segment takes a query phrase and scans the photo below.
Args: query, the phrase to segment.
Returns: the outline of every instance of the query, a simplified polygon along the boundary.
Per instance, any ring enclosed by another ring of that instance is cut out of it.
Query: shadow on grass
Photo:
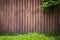
[[[20,34],[12,33],[8,33],[0,32],[0,36],[16,36]]]
[[[52,37],[56,39],[54,40],[60,40],[60,32],[56,33],[49,33],[45,35],[48,37]]]

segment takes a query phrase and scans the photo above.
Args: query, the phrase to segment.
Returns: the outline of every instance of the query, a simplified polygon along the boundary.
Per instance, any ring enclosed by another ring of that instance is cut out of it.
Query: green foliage
[[[55,1],[57,0],[53,1],[55,0],[46,0],[43,4],[39,6],[39,8],[43,8],[44,10],[44,11],[48,12],[53,8],[57,6],[60,6],[60,1],[59,0]]]
[[[36,33],[32,33],[22,34],[18,34],[6,33],[0,33],[0,40],[60,40],[60,32],[59,34],[53,33],[42,34]]]

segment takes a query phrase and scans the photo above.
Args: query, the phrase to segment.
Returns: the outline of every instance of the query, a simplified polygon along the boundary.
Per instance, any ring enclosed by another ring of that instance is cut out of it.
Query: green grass
[[[18,34],[6,33],[0,33],[0,40],[60,40],[60,33],[49,33],[45,34],[33,33],[22,34]]]

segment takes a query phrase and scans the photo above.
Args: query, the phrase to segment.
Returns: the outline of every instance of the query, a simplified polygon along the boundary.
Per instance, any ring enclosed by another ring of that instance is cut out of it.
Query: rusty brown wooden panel
[[[41,9],[39,9],[39,34],[41,31],[41,18],[40,20],[41,16]],[[41,5],[40,1],[41,3],[41,0],[39,0],[38,4],[39,2],[39,5]]]
[[[23,13],[23,3],[22,2],[24,1],[21,0],[21,3],[19,0],[20,4],[20,32],[23,33],[23,15],[22,17]]]
[[[35,32],[35,0],[33,0],[33,3],[31,0],[32,4],[32,32]]]
[[[24,24],[25,28],[25,33],[29,32],[28,31],[28,19],[27,21],[28,17],[27,14],[28,16],[28,0],[25,0],[25,4],[26,2],[25,7],[25,14],[24,12],[25,16],[25,26]]]
[[[6,0],[1,0],[0,7],[0,9],[1,13],[0,11],[1,16],[0,21],[1,21],[0,25],[1,24],[2,31],[6,31],[10,32],[21,33],[34,32],[44,33],[51,32],[55,32],[56,31],[57,32],[59,27],[58,25],[59,23],[59,15],[57,14],[58,12],[58,10],[56,9],[51,12],[47,13],[45,13],[42,9],[38,9],[38,5],[42,4],[44,1],[45,0],[8,0],[10,1]],[[57,17],[57,15],[58,15],[58,16]],[[55,24],[56,24],[56,25],[55,26]],[[58,26],[58,27],[57,27],[57,26]]]
[[[36,15],[35,13],[36,17],[35,16],[36,20],[35,18],[36,21],[36,25],[35,23],[36,28],[35,26],[36,32],[38,32],[38,0],[36,0],[36,10],[35,8],[36,11]]]

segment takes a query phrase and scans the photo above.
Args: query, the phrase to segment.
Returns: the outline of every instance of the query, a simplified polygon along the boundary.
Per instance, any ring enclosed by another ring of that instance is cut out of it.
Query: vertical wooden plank
[[[48,21],[48,24],[47,22],[48,25],[47,24],[48,29],[48,32],[50,32],[50,12],[51,14],[50,10],[49,13],[47,15],[48,19],[47,17]]]
[[[42,14],[41,18],[42,17],[41,19],[42,24],[41,29],[43,34],[44,30],[44,13],[42,8],[42,12],[41,10]],[[40,1],[43,3],[44,1],[45,0]]]
[[[33,7],[32,9],[33,3],[32,4],[33,0],[31,0],[31,14],[30,12],[31,18],[30,20],[31,24],[30,22],[31,28],[31,33],[33,29],[32,26],[32,18],[33,14],[32,16],[33,12],[32,14],[33,9],[32,11]]]
[[[53,16],[51,11],[50,16],[50,28],[49,26],[50,30],[49,32],[52,32],[52,30],[53,24],[52,26],[53,22],[52,19],[53,21]]]
[[[20,0],[20,32],[23,33],[23,11],[22,10],[23,6],[23,2],[24,1]]]
[[[2,0],[1,9],[1,14],[2,24],[3,22],[3,0]],[[3,26],[2,27],[3,29]],[[2,29],[2,31],[3,31],[3,30]]]
[[[53,21],[52,19],[53,23],[52,32],[54,33],[55,32],[55,28],[56,26],[55,25],[56,13],[57,12],[56,9],[57,8],[53,9],[53,13],[52,11],[53,15]]]
[[[39,33],[41,33],[41,23],[40,20],[41,22],[40,16],[41,18],[41,9],[39,9]],[[41,2],[40,4],[41,0],[39,0],[39,5],[41,5]]]
[[[10,26],[9,26],[9,12],[10,12],[10,10],[8,10],[8,9],[10,9],[10,0],[9,1],[8,9],[7,10],[8,10],[8,32],[9,32],[9,28]]]
[[[4,14],[3,16],[4,12],[4,0],[2,2],[2,24],[4,21]],[[4,31],[4,27],[3,25],[3,29]]]
[[[47,28],[46,30],[47,26],[46,24],[47,24],[46,20],[46,16],[47,16],[45,12],[44,14],[45,18],[44,19],[44,32],[46,33]]]
[[[5,30],[9,32],[9,31],[8,27],[9,29],[8,21],[8,5],[9,1],[7,0],[6,1],[6,14],[5,12],[6,16],[5,20],[6,18],[6,23],[4,24],[7,24],[7,30]]]
[[[28,31],[28,27],[27,24],[28,26],[27,17],[28,12],[27,14],[28,10],[28,0],[25,0],[25,4],[26,2],[25,7],[25,33],[29,32]]]
[[[18,1],[18,33],[20,28],[19,27],[19,0]]]
[[[13,2],[12,0],[11,3],[11,24],[10,22],[11,26],[11,32],[13,32],[13,29],[12,22],[13,24],[12,19],[13,9],[12,11],[13,4],[12,6]]]
[[[4,31],[6,32],[7,30],[7,0],[5,0],[4,3],[4,7],[3,11],[4,9],[3,13],[4,17],[3,15],[3,19],[4,25],[3,23],[4,27]]]
[[[59,8],[59,12],[57,8],[56,10],[57,12],[57,22],[56,20],[57,24],[57,28],[56,26],[57,32],[59,32],[59,28],[60,22],[59,24],[60,20],[59,22],[60,16],[59,15],[60,9],[60,5]]]
[[[0,31],[1,33],[3,29],[2,26],[2,21],[1,18],[2,20],[1,14],[2,16],[2,0],[0,0]]]
[[[12,24],[12,32],[15,32],[16,34],[16,4],[15,6],[16,2],[15,0],[12,0],[12,10],[11,8],[12,12],[12,18],[11,16]]]
[[[51,28],[53,33],[54,31],[54,23],[55,19],[54,21],[55,14],[54,16],[54,11],[53,9],[52,16],[52,27]]]
[[[25,1],[27,0],[23,0],[23,31],[25,34],[25,3],[26,5]]]
[[[26,13],[26,32],[28,32],[28,15],[27,17],[28,13],[28,0],[26,0],[26,8],[27,6]]]
[[[47,33],[48,32],[49,22],[49,13],[46,13],[45,11],[44,16],[44,31],[45,29],[44,33]]]
[[[15,10],[16,8],[15,15],[15,34],[17,31],[17,19],[18,21],[17,17],[17,13],[18,15],[17,10],[17,0],[15,0]]]
[[[6,22],[6,26],[7,26],[6,30],[8,33],[8,5],[9,1],[7,0],[5,1],[7,1],[6,6],[7,4],[6,11],[7,9],[6,15],[6,19],[7,17]]]
[[[36,20],[35,18],[36,22],[36,32],[38,32],[38,0],[36,0],[36,10],[35,8],[36,12]]]
[[[29,13],[30,17],[30,25],[29,23],[30,27],[30,30],[29,30],[31,33],[31,7],[32,3],[31,0],[30,1],[30,15]]]
[[[40,9],[39,13],[40,11],[40,16],[39,14],[40,18],[40,25],[39,23],[40,27],[40,33],[42,33],[42,9]],[[40,0],[40,6],[42,3],[42,1]]]
[[[37,6],[38,18],[38,26],[37,31],[39,34],[39,7],[38,9],[39,4],[39,0],[37,2]]]
[[[16,33],[19,33],[19,0],[16,0]]]
[[[18,6],[17,1],[19,0],[15,0],[16,11],[15,16],[16,16],[15,19],[16,17],[15,21],[16,19],[16,23],[15,26],[16,24],[15,30],[15,34],[17,31],[17,19],[18,21],[17,14],[18,16],[17,9],[18,11],[17,6]]]
[[[35,32],[35,0],[33,2],[32,11],[33,9],[32,16],[33,14],[32,20],[33,32]]]
[[[23,30],[22,28],[23,32],[24,34],[24,10],[23,12],[24,6],[24,0],[22,0],[22,24]]]
[[[9,13],[9,32],[11,32],[11,0],[10,0],[10,4],[9,7],[10,5],[9,10],[10,8]]]
[[[55,18],[55,30],[53,31],[57,32],[57,16],[58,12],[57,14],[57,8],[56,10],[55,14],[56,12],[55,16],[56,20]]]
[[[46,17],[47,19],[46,18],[47,25],[46,23],[47,27],[46,29],[48,29],[47,32],[48,33],[50,29],[50,12],[49,12]]]
[[[36,32],[36,9],[35,11],[36,7],[36,0],[34,0],[34,4],[35,2],[34,7],[34,18],[35,22],[34,20],[35,26],[35,27],[34,30],[35,28],[34,32]]]
[[[25,3],[26,5],[25,0],[23,0],[23,22],[24,28],[23,26],[24,30],[23,28],[24,32],[23,30],[24,34],[26,32],[25,29]]]
[[[23,26],[24,30],[23,28],[25,34],[27,32],[26,29],[26,23],[25,25],[26,21],[26,15],[27,17],[26,13],[27,11],[25,10],[27,10],[26,6],[27,8],[26,4],[27,6],[26,1],[27,0],[23,0],[23,17],[24,15],[23,21],[24,19],[23,23],[24,27]]]
[[[31,3],[30,0],[28,2],[28,10],[27,14],[28,12],[27,16],[28,28],[28,32],[30,32],[30,7]]]
[[[40,34],[42,31],[42,9],[39,11],[40,13],[39,17],[40,15],[40,25],[39,23],[40,27]],[[42,4],[41,0],[40,1],[40,6]]]
[[[2,0],[1,7],[1,14],[2,26],[3,24],[3,0]],[[1,27],[3,28],[3,26]],[[3,31],[3,29],[1,30]]]
[[[18,29],[20,34],[20,0],[18,0],[18,16],[19,14],[18,18],[19,16],[18,21],[18,27],[19,25]]]

